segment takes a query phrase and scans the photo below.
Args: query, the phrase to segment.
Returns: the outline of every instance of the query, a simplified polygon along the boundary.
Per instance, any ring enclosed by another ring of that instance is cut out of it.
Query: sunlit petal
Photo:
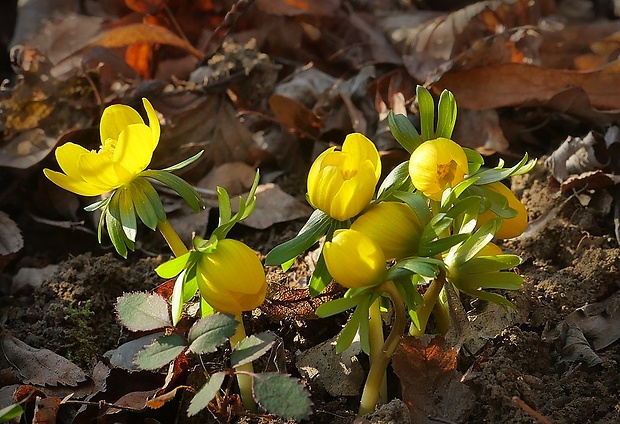
[[[154,109],[149,101],[145,98],[143,98],[142,101],[148,116],[149,124],[150,129],[152,133],[152,144],[151,149],[154,150],[157,145],[159,141],[160,135],[160,128],[159,119]]]
[[[91,153],[82,146],[69,142],[56,149],[55,154],[58,163],[60,167],[66,174],[78,179],[80,174],[77,165],[77,160],[79,156],[86,153]]]
[[[145,124],[139,113],[131,107],[124,105],[112,105],[105,109],[102,115],[100,123],[100,138],[102,142],[109,138],[116,140],[118,139],[121,132],[128,126],[134,124]]]
[[[107,157],[93,153],[88,153],[80,156],[78,160],[78,169],[83,179],[88,183],[102,187],[107,187],[109,192],[127,181],[120,181],[115,169],[113,161]]]
[[[121,132],[113,154],[112,160],[134,176],[144,170],[151,161],[153,152],[152,133],[148,126],[141,124],[134,124],[128,126]]]
[[[44,173],[47,178],[55,184],[68,191],[84,196],[97,196],[110,191],[106,188],[97,187],[86,182],[80,179],[73,178],[62,173],[48,169],[44,169]]]

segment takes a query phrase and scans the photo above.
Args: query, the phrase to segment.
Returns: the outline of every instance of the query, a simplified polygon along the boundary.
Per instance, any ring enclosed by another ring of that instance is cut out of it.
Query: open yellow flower
[[[500,227],[494,237],[501,239],[508,239],[517,237],[525,231],[528,223],[528,215],[525,206],[519,201],[511,190],[501,182],[496,182],[486,185],[485,187],[497,193],[502,195],[507,199],[509,207],[516,210],[517,214],[511,218],[504,218]],[[489,209],[478,216],[477,228],[490,220],[498,216]]]
[[[374,144],[362,134],[355,133],[347,135],[340,152],[333,147],[323,152],[314,162],[309,172],[307,183],[309,201],[313,207],[319,209],[333,218],[342,221],[346,220],[356,215],[366,207],[372,199],[378,181],[381,173],[381,164],[378,152]]]
[[[69,142],[56,149],[55,154],[60,167],[64,173],[53,171],[49,169],[44,170],[46,177],[60,187],[80,195],[95,196],[112,191],[133,180],[135,176],[144,170],[151,161],[153,152],[158,143],[160,135],[159,121],[155,111],[147,99],[142,100],[148,116],[149,126],[145,124],[138,112],[126,105],[115,105],[107,107],[102,114],[100,125],[101,146],[98,152],[90,151],[79,145]]]
[[[386,261],[384,253],[378,245],[370,238],[358,231],[350,229],[342,229],[335,232],[331,242],[326,242],[323,248],[323,253],[326,265],[333,278],[344,287],[351,288],[370,286],[383,282],[386,274]]]
[[[422,231],[422,226],[417,216],[409,206],[403,203],[397,202],[382,202],[370,208],[356,219],[351,226],[351,229],[359,231],[374,241],[382,250],[388,260],[397,260],[415,253]]]
[[[233,239],[224,239],[217,242],[214,250],[202,254],[197,266],[197,280],[201,296],[215,309],[220,312],[238,315],[242,312],[251,310],[262,304],[265,298],[267,286],[263,267],[255,252],[243,243]]]
[[[443,191],[448,187],[453,187],[464,179],[464,175],[468,172],[468,163],[466,155],[462,147],[453,141],[445,138],[438,138],[422,143],[412,154],[409,163],[409,172],[413,185],[425,195],[434,200],[441,200]]]

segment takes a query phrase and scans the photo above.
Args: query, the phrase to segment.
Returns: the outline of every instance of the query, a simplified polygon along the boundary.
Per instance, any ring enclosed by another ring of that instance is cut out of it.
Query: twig
[[[538,412],[536,411],[521,399],[517,396],[513,396],[512,401],[524,411],[537,420],[538,423],[543,424],[552,424],[550,420]]]

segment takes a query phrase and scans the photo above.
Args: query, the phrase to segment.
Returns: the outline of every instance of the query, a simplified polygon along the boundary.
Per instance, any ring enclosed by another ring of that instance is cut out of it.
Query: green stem
[[[253,397],[252,390],[252,375],[254,372],[252,361],[234,368],[237,371],[243,371],[251,374],[237,373],[236,376],[240,392],[243,405],[245,409],[251,412],[257,412],[257,405]],[[234,349],[246,336],[243,320],[241,315],[237,315],[235,318],[239,323],[239,324],[234,335],[230,337],[231,347]]]
[[[369,309],[369,332],[370,354],[370,360],[372,364],[373,356],[379,355],[383,346],[384,342],[383,325],[380,310],[381,297],[378,297],[371,305]],[[380,392],[380,398],[383,403],[387,403],[387,380],[385,374],[381,383]]]
[[[431,282],[424,296],[424,300],[422,305],[416,310],[420,326],[419,330],[413,323],[410,327],[409,333],[413,336],[420,336],[425,333],[427,324],[433,309],[445,282],[445,272],[441,270],[437,278]]]
[[[362,416],[373,412],[376,406],[379,396],[380,387],[390,360],[400,341],[405,329],[407,315],[404,304],[396,287],[392,281],[386,281],[378,289],[388,295],[394,307],[394,321],[390,332],[378,355],[374,355],[371,359],[370,370],[367,378],[365,384],[360,403],[358,415]]]
[[[441,291],[433,309],[432,313],[434,318],[436,333],[444,335],[448,332],[451,322],[450,307],[446,293],[445,286]]]
[[[174,255],[178,257],[188,252],[187,248],[176,232],[170,224],[168,220],[163,221],[158,221],[157,227],[171,249]]]

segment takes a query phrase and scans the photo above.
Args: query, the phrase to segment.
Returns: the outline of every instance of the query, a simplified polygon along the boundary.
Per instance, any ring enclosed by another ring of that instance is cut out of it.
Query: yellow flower
[[[388,260],[399,259],[411,255],[416,251],[422,230],[422,226],[417,216],[409,206],[403,203],[397,202],[383,202],[374,206],[365,212],[355,220],[351,226],[351,229],[359,231],[375,242],[382,250]]]
[[[486,185],[485,187],[495,192],[504,196],[508,201],[508,206],[517,212],[515,217],[503,219],[501,226],[495,235],[496,238],[503,239],[508,239],[516,237],[522,234],[526,229],[528,222],[528,215],[525,206],[519,201],[511,190],[501,182],[496,182]],[[477,228],[491,219],[498,218],[496,214],[489,209],[478,216]]]
[[[309,172],[307,183],[309,200],[312,206],[340,221],[346,220],[356,215],[369,204],[374,194],[375,188],[381,173],[381,164],[378,152],[374,144],[362,134],[354,133],[347,136],[340,151],[336,151],[334,146],[317,157]]]
[[[381,248],[368,237],[361,232],[350,229],[342,229],[335,232],[331,242],[326,242],[323,249],[323,253],[327,268],[334,279],[344,287],[351,288],[370,286],[383,282],[386,274],[386,258]]]
[[[149,119],[149,127],[145,124],[139,113],[127,105],[113,105],[105,109],[101,118],[100,126],[101,146],[98,152],[88,150],[79,145],[72,143],[67,143],[56,149],[55,155],[60,167],[64,173],[53,171],[49,169],[44,170],[46,177],[62,188],[80,195],[89,196],[95,196],[112,191],[133,180],[135,176],[141,172],[147,167],[151,160],[153,152],[159,142],[160,130],[159,121],[155,111],[147,99],[142,99]]]
[[[441,200],[443,191],[448,187],[453,187],[464,179],[464,175],[468,172],[468,163],[466,155],[461,146],[451,140],[444,138],[438,138],[433,140],[429,140],[421,144],[412,154],[409,163],[409,173],[414,186],[428,197],[434,200]]]
[[[224,239],[219,241],[213,251],[202,254],[197,266],[197,279],[201,296],[215,309],[221,312],[238,315],[242,312],[251,310],[262,304],[265,298],[267,286],[263,266],[254,251],[241,242],[231,239]]]

